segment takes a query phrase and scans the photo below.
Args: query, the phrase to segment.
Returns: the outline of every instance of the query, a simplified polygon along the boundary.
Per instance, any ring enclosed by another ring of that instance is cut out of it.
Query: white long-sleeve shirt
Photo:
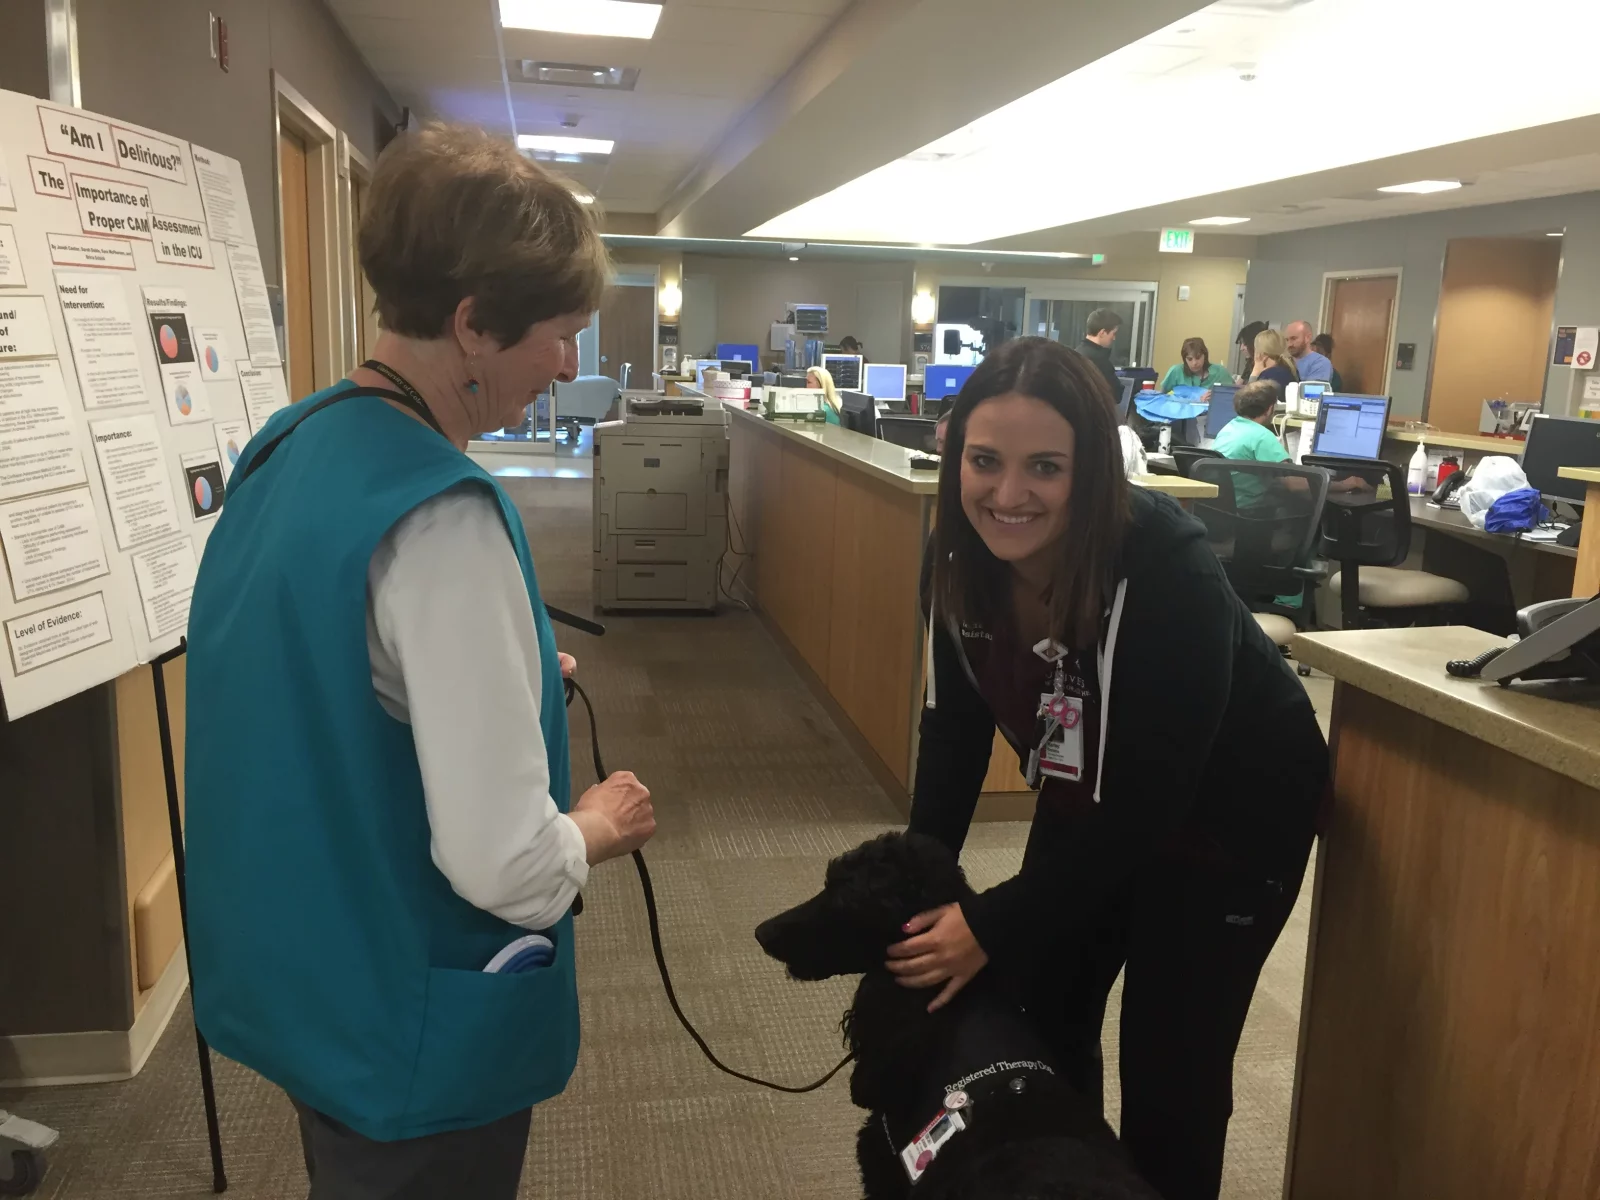
[[[388,714],[411,725],[424,787],[433,861],[463,900],[529,930],[548,928],[567,910],[588,877],[585,842],[577,826],[554,803],[540,719],[542,683],[539,649],[527,589],[497,502],[480,487],[462,485],[420,505],[395,526],[375,549],[368,570],[367,638],[374,690]]]

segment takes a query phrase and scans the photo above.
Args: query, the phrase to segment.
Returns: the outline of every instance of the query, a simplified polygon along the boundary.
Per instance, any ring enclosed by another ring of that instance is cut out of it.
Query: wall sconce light
[[[934,323],[937,309],[935,299],[929,291],[920,291],[913,296],[911,307],[911,317],[914,324],[924,325]]]
[[[675,283],[666,283],[659,289],[658,300],[661,315],[667,317],[676,317],[680,313],[682,302],[682,293],[680,287]]]

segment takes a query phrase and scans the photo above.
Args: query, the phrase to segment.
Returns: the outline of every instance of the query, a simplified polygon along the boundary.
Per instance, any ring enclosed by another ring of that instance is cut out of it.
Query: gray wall
[[[183,138],[241,160],[266,276],[275,281],[278,264],[272,70],[276,71],[370,158],[375,156],[401,112],[320,0],[78,0],[78,19],[81,90],[84,107]],[[209,12],[228,22],[231,69],[225,74],[209,54]],[[42,8],[42,0],[0,0],[9,18],[13,6]]]
[[[1564,228],[1562,271],[1553,316],[1557,325],[1600,325],[1600,192],[1575,195],[1334,226],[1260,238],[1249,268],[1246,304],[1247,320],[1267,320],[1281,324],[1296,319],[1318,320],[1325,272],[1394,267],[1402,268],[1397,341],[1417,343],[1416,369],[1392,372],[1393,415],[1422,416],[1446,244],[1451,238],[1520,235]],[[1574,397],[1581,396],[1583,375],[1568,368],[1550,368],[1544,397],[1547,411],[1563,414],[1575,411]]]

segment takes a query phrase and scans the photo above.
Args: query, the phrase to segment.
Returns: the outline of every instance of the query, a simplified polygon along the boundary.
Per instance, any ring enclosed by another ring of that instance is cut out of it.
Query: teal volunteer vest
[[[456,485],[480,486],[497,498],[519,560],[536,624],[542,667],[541,722],[554,799],[565,811],[570,787],[567,722],[557,653],[519,513],[491,477],[431,429],[373,396],[354,396],[309,412],[348,382],[276,413],[244,450],[200,566],[189,619],[186,775],[189,924],[196,1020],[211,1045],[285,1089],[293,1097],[373,1139],[395,1140],[488,1123],[561,1092],[576,1063],[579,1029],[571,914],[547,932],[557,945],[554,965],[526,974],[485,974],[481,969],[502,946],[527,932],[461,900],[432,860],[424,796],[411,728],[386,714],[373,691],[367,641],[367,569],[385,533],[420,504]],[[470,711],[479,700],[467,693],[455,701]]]

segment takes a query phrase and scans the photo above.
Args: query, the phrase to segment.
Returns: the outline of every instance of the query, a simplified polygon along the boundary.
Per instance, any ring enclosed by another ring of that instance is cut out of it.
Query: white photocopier
[[[720,566],[727,544],[728,416],[721,402],[677,396],[645,398],[624,398],[624,419],[594,426],[594,556],[595,604],[600,610],[657,609],[715,610]]]

